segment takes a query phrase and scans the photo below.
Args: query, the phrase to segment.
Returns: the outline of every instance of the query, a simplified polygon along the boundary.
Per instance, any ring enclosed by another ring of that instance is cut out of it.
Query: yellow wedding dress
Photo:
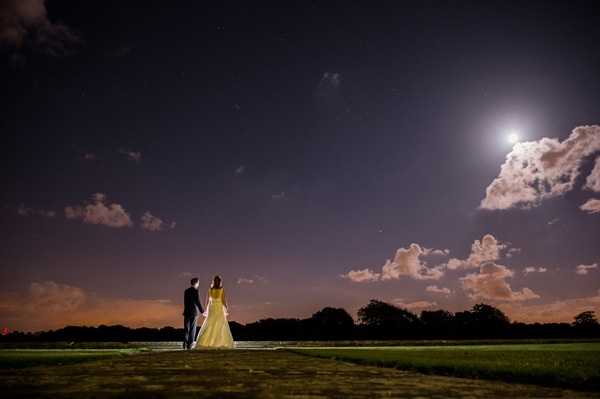
[[[223,288],[216,289],[212,287],[209,292],[209,303],[204,314],[205,318],[200,330],[196,348],[203,349],[233,349],[235,346],[234,342],[227,319],[227,311],[223,304],[221,297],[223,292]]]

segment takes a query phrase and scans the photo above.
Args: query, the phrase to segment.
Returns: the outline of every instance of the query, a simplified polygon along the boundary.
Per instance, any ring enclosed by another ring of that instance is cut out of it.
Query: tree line
[[[313,341],[370,340],[453,340],[476,339],[510,339],[591,338],[600,338],[600,325],[594,311],[582,312],[575,316],[572,323],[537,323],[529,324],[513,322],[498,308],[482,303],[474,305],[470,310],[453,313],[442,309],[422,312],[418,315],[405,308],[378,300],[372,299],[368,304],[358,310],[358,324],[344,308],[326,307],[306,319],[288,318],[268,318],[244,325],[236,322],[229,323],[235,341]],[[98,327],[84,327],[70,326],[57,330],[32,333],[13,332],[0,336],[0,341],[84,342],[181,341],[183,336],[183,328],[164,327],[160,329],[144,328],[132,329],[121,325],[113,326],[102,325]]]

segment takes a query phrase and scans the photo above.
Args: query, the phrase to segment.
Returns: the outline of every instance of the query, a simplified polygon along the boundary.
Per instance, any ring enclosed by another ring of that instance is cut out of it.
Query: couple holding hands
[[[198,292],[199,278],[192,278],[190,282],[192,286],[184,291],[184,336],[183,349],[191,350],[195,347],[207,349],[213,348],[218,349],[232,349],[235,347],[234,342],[227,319],[227,303],[221,277],[216,275],[213,279],[212,284],[207,294],[206,303],[207,308],[205,312],[200,301]],[[205,317],[198,335],[196,337],[197,324],[200,313]]]

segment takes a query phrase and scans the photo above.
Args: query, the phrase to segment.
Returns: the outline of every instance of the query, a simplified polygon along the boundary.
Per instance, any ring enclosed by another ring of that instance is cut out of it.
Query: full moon
[[[515,133],[511,133],[508,137],[508,141],[511,143],[516,143],[518,140],[518,135]]]

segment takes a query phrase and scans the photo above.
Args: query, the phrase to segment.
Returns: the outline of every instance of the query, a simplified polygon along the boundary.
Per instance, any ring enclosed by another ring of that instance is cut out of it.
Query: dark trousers
[[[190,317],[184,316],[184,334],[183,349],[192,349],[193,344],[196,338],[196,332],[197,328],[198,316],[192,316]]]

